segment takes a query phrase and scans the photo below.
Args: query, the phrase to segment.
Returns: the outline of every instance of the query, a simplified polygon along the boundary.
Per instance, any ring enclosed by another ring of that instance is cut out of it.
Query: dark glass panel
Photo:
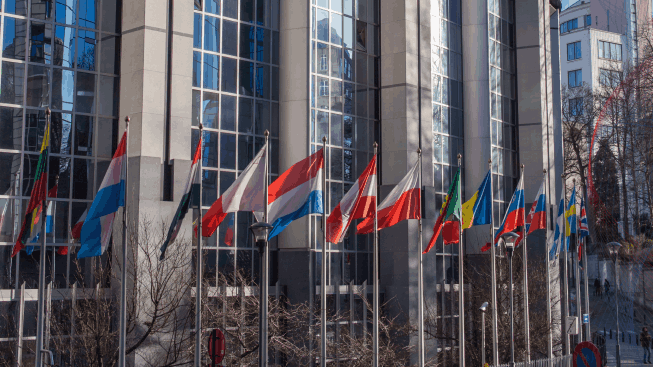
[[[2,56],[5,58],[10,58],[24,60],[25,54],[25,46],[27,31],[27,21],[8,17],[4,17],[3,51]]]
[[[244,170],[254,157],[254,137],[245,135],[238,135],[238,170]]]
[[[192,126],[199,126],[200,111],[201,99],[201,92],[197,90],[193,90],[192,93]]]
[[[236,0],[223,0],[223,16],[235,19],[237,19],[238,7],[238,1]]]
[[[100,60],[100,71],[104,73],[119,74],[120,61],[120,41],[118,37],[109,35],[103,34],[100,43],[100,48],[102,56]]]
[[[257,42],[256,53],[256,57],[257,61],[261,61],[263,62],[270,63],[271,34],[270,30],[260,28],[256,28],[256,38]]]
[[[70,154],[70,147],[72,144],[72,115],[69,113],[52,112],[51,118],[52,123],[50,141],[51,153]],[[39,111],[32,111],[28,110],[28,117],[31,113],[30,112],[36,113]]]
[[[51,68],[35,65],[28,65],[28,77],[26,105],[34,107],[45,107],[49,106],[49,86],[51,78]]]
[[[257,100],[256,103],[255,126],[255,130],[256,134],[263,135],[265,130],[270,130],[270,102]]]
[[[238,118],[238,131],[245,133],[253,133],[252,119],[253,117],[253,100],[249,98],[239,97]]]
[[[95,75],[86,73],[79,72],[77,76],[75,109],[77,112],[90,113],[95,113]]]
[[[107,116],[118,116],[119,88],[119,78],[101,75],[100,77],[99,92],[99,114]]]
[[[254,0],[241,0],[240,3],[240,20],[242,21],[249,22],[253,22],[254,20]]]
[[[255,58],[255,27],[243,24],[240,24],[240,57],[244,58],[253,59]]]
[[[193,42],[193,47],[196,48],[200,49],[201,47],[201,43],[202,29],[201,31],[202,25],[202,15],[199,13],[194,13],[194,21]]]
[[[193,53],[193,86],[196,87],[200,87],[201,83],[201,52],[195,51]]]
[[[72,199],[92,199],[95,192],[94,189],[94,166],[91,160],[75,158],[73,168],[73,188]],[[98,161],[97,166],[99,180],[102,180],[106,171],[110,165],[110,161]]]
[[[222,53],[230,55],[237,56],[238,48],[238,23],[226,20],[223,20],[222,41]]]
[[[271,58],[271,62],[276,65],[279,64],[279,32],[273,31],[272,34],[272,41],[271,54],[272,54]]]
[[[121,1],[119,0],[102,0],[102,16],[101,27],[103,31],[108,32],[116,33],[120,33],[121,27],[121,13],[120,9]]]
[[[0,152],[0,192],[3,195],[13,195],[17,196],[21,195],[19,177],[15,176],[20,170],[20,154],[16,153],[10,153]],[[3,226],[0,230],[4,231],[6,230]],[[23,192],[26,192],[25,188],[23,188]]]
[[[239,85],[239,90],[240,94],[249,96],[253,96],[254,82],[254,65],[252,62],[242,61],[240,62]]]
[[[36,22],[31,22],[30,37],[30,48],[29,61],[39,63],[43,63],[52,64],[52,48],[51,44],[52,24]]]
[[[99,118],[97,126],[97,136],[96,153],[98,157],[111,158],[117,147],[118,141],[118,119]]]
[[[237,60],[224,57],[222,59],[222,91],[233,93],[237,93]]]
[[[70,184],[71,158],[51,156],[49,164],[49,185],[51,189],[54,186],[57,176],[59,177],[58,181],[56,198],[67,199],[70,197]],[[67,203],[60,202],[57,209],[61,209],[65,208],[65,219],[67,219],[68,212]],[[59,220],[59,217],[54,219]]]
[[[206,92],[205,91],[202,106],[202,122],[204,127],[218,129],[219,104],[219,94]]]
[[[22,108],[1,107],[0,110],[0,148],[7,149],[14,149],[19,150],[22,146],[22,128],[23,112]]]
[[[203,170],[202,175],[202,189],[203,187],[202,196],[202,206],[209,206],[213,204],[217,198],[217,184],[218,186],[217,177],[217,171]]]
[[[278,137],[279,135],[279,105],[276,103],[271,103],[271,136],[274,137]]]
[[[237,98],[233,96],[226,95],[222,94],[222,102],[221,121],[220,128],[224,130],[235,131],[236,129],[236,102]]]
[[[236,134],[230,134],[222,133],[220,139],[220,168],[235,169],[236,153]]]
[[[209,167],[218,168],[218,133],[209,131],[203,131],[202,154],[203,167]]]
[[[77,48],[77,67],[80,69],[85,69],[91,71],[96,70],[96,61],[97,57],[96,42],[96,33],[94,32],[81,29],[78,29]]]
[[[93,118],[88,116],[77,115],[75,118],[75,132],[74,155],[83,155],[92,156],[94,128]]]
[[[256,77],[256,97],[261,98],[270,99],[270,67],[267,65],[257,64]]]

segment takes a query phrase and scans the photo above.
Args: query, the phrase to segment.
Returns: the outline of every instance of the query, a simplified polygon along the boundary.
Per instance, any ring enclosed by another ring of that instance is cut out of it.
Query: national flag
[[[268,188],[268,221],[273,227],[269,234],[269,240],[281,232],[293,221],[309,214],[325,213],[325,194],[322,189],[322,180],[324,173],[324,149],[320,149],[315,153],[292,166],[274,181]]]
[[[572,234],[577,233],[576,226],[576,220],[577,222],[576,213],[577,215],[576,206],[576,190],[575,186],[574,186],[567,208],[565,215],[567,221],[566,234],[568,237]]]
[[[421,193],[419,180],[418,161],[409,171],[406,175],[393,189],[378,207],[378,230],[392,226],[404,220],[411,219],[419,219],[421,216]],[[368,217],[357,225],[357,234],[362,234],[371,233],[374,229],[374,216],[372,210],[372,215]]]
[[[460,223],[457,219],[452,221],[445,222],[442,231],[443,241],[445,245],[455,244],[459,243],[460,237]]]
[[[492,243],[488,242],[480,249],[481,252],[485,252],[491,249],[491,244]]]
[[[513,231],[519,227],[524,225],[524,211],[525,209],[524,196],[523,177],[521,177],[507,209],[502,222],[498,230],[494,241],[496,246],[501,235]]]
[[[88,210],[88,208],[86,208],[75,224],[71,229],[71,237],[74,241],[78,241],[80,239],[82,227],[86,218]]]
[[[532,205],[530,209],[529,213],[526,219],[526,233],[529,234],[536,230],[542,229],[546,229],[546,205],[545,184],[544,180],[541,185],[535,200]]]
[[[196,147],[186,185],[176,212],[172,220],[165,240],[160,249],[161,253],[160,260],[165,259],[165,252],[169,244],[174,241],[181,227],[184,218],[189,209],[192,196],[193,188],[198,181],[198,168],[200,163],[202,146],[202,138],[200,133],[200,137]]]
[[[483,181],[478,189],[469,200],[462,205],[463,229],[467,229],[474,225],[482,225],[491,223],[492,208],[491,191],[491,173],[489,170]]]
[[[586,209],[584,200],[581,200],[580,215],[580,228],[579,226],[580,238],[581,240],[586,237],[590,235],[589,231],[588,222],[586,214]]]
[[[233,246],[234,232],[234,228],[233,230],[234,225],[234,221],[235,213],[231,213],[227,228],[225,232],[224,241],[225,244],[230,247]]]
[[[549,253],[549,260],[554,260],[557,256],[559,252],[562,247],[562,238],[564,237],[565,225],[565,221],[564,216],[565,212],[564,205],[564,192],[558,206],[558,214],[556,218],[556,225],[554,239],[551,249]]]
[[[68,246],[58,246],[57,250],[57,254],[60,255],[67,255],[68,253]]]
[[[263,146],[254,158],[245,169],[231,185],[210,207],[202,219],[202,237],[211,237],[228,214],[240,211],[258,211],[263,212],[265,204],[264,191],[265,191],[266,159],[266,146]]]
[[[453,214],[461,218],[461,201],[459,197],[460,193],[460,168],[454,177],[454,178],[442,205],[439,216],[437,219],[433,229],[433,234],[426,248],[423,252],[424,255],[429,252],[433,247],[437,239],[445,224]],[[451,243],[451,237],[456,235],[452,233],[453,228],[449,225],[447,233],[447,240]]]
[[[126,152],[127,146],[127,133],[125,130],[107,171],[85,219],[81,232],[81,247],[77,255],[77,259],[88,257],[100,256],[105,252],[111,238],[113,222],[119,207],[124,207],[125,201],[127,158]]]
[[[13,258],[18,252],[24,248],[26,243],[32,234],[31,230],[35,220],[39,215],[39,209],[46,197],[46,191],[47,175],[46,170],[49,153],[50,125],[49,120],[46,124],[39,157],[36,170],[34,176],[34,181],[29,202],[25,212],[25,216],[16,242],[11,255]]]
[[[28,243],[38,243],[42,229],[42,224],[40,220],[41,206],[39,206],[38,210],[38,214],[33,223],[31,231],[33,235],[32,235]],[[54,207],[55,203],[51,201],[46,201],[46,224],[45,228],[46,234],[53,233],[53,223]],[[55,183],[55,186],[48,191],[47,197],[53,198],[57,198],[58,184],[59,183]],[[26,252],[29,256],[34,250],[34,245],[28,245],[25,249]]]
[[[376,156],[374,156],[366,168],[347,193],[329,216],[327,220],[327,242],[334,243],[339,243],[345,233],[353,220],[374,215],[374,211],[377,195],[376,164]]]

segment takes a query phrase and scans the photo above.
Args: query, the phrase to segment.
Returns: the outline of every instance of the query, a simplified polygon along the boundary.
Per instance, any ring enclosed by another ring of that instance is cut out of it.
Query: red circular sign
[[[223,332],[219,329],[214,329],[211,333],[209,340],[208,347],[209,351],[209,355],[211,359],[214,363],[221,363],[224,358],[226,354],[225,342],[225,338]]]
[[[586,341],[580,343],[575,347],[573,355],[573,367],[602,367],[601,355],[597,347],[591,342]]]

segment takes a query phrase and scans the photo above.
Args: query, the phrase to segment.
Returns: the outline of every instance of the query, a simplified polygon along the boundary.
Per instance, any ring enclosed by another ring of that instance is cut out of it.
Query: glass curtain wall
[[[516,140],[516,84],[515,53],[514,0],[488,0],[488,6],[489,48],[490,94],[493,186],[494,190],[494,225],[498,228],[513,194],[519,175]]]
[[[311,153],[321,149],[323,136],[327,137],[326,163],[327,185],[327,215],[334,209],[371,160],[379,116],[379,70],[379,0],[313,0],[311,5],[310,138]],[[371,265],[372,235],[356,235],[356,227],[359,221],[354,221],[341,242],[327,246],[328,262],[326,285],[337,286],[351,284],[371,284]],[[312,254],[312,276],[315,286],[322,284],[321,276],[323,235],[321,215],[312,215],[310,222],[310,238]],[[340,295],[340,287],[336,287],[328,296],[328,306],[333,313],[338,308],[349,311],[349,295]],[[356,295],[355,306],[355,332],[362,332],[363,303]],[[336,338],[337,330],[334,325],[328,325],[329,338]],[[319,305],[319,295],[315,302]]]
[[[192,143],[189,154],[194,154],[199,136],[199,123],[203,123],[203,163],[202,180],[203,190],[202,205],[205,212],[231,184],[264,145],[264,130],[270,130],[270,183],[278,176],[279,114],[279,0],[206,0],[195,1],[194,22],[192,110]],[[204,268],[204,278],[212,285],[222,284],[235,285],[237,271],[245,277],[245,281],[258,280],[259,264],[258,249],[254,246],[249,228],[254,222],[253,214],[241,212],[229,214],[212,237],[205,239]],[[274,257],[275,251],[271,251],[271,264],[275,264]],[[218,272],[226,276],[218,280]],[[275,282],[273,270],[271,284]],[[274,239],[270,246],[277,244]]]
[[[464,163],[463,128],[463,103],[461,6],[460,0],[434,0],[431,4],[431,50],[432,100],[433,166],[436,208],[440,208],[458,168],[457,154],[463,154]],[[443,291],[450,284],[458,283],[458,246],[453,245],[444,246],[441,235],[434,249],[436,260],[436,281]],[[439,332],[443,335],[457,335],[458,327],[457,317],[453,317],[458,307],[457,296],[453,291],[450,292],[440,292],[438,296],[438,308],[445,311],[438,317]],[[457,344],[453,342],[443,342],[438,344],[438,352],[451,351]]]
[[[45,110],[49,107],[52,111],[49,168],[49,190],[53,187],[58,176],[56,198],[52,198],[53,222],[46,236],[49,245],[46,269],[46,281],[54,281],[54,287],[68,287],[76,280],[77,269],[70,261],[75,258],[75,244],[66,255],[64,246],[70,246],[70,229],[89,206],[108,167],[118,141],[118,120],[120,45],[120,0],[65,0],[47,1],[5,0],[0,3],[2,50],[1,58],[0,121],[0,256],[4,265],[0,278],[0,288],[14,288],[25,282],[27,288],[38,288],[39,244],[30,256],[25,250],[10,261],[11,250],[19,231],[32,188],[45,126]],[[88,271],[87,261],[82,261],[82,271]]]

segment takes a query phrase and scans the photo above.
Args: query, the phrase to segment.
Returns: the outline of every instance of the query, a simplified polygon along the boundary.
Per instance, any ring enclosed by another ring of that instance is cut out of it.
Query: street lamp
[[[619,305],[618,300],[617,287],[619,283],[618,276],[618,271],[617,267],[618,261],[618,254],[621,244],[617,242],[611,242],[606,245],[608,248],[610,255],[613,255],[614,257],[615,287],[615,297],[617,330],[616,347],[616,361],[617,367],[621,367],[620,354],[620,348],[619,335],[620,331],[619,322]]]
[[[268,264],[269,260],[268,251],[268,234],[271,228],[273,228],[270,224],[258,222],[252,225],[250,229],[254,237],[257,246],[259,250],[260,260],[260,269],[261,279],[259,287],[260,289],[259,312],[259,366],[266,366],[268,354],[267,341],[267,333],[268,329],[267,325],[268,303]]]
[[[501,238],[503,239],[509,261],[510,283],[510,339],[511,355],[510,366],[515,366],[514,351],[514,314],[513,295],[514,291],[513,286],[513,281],[512,258],[514,249],[516,243],[519,238],[519,235],[513,232],[509,232],[502,235]]]
[[[480,308],[480,310],[482,313],[482,356],[481,354],[482,360],[482,366],[485,366],[485,313],[487,309],[488,305],[488,302],[484,302]]]

